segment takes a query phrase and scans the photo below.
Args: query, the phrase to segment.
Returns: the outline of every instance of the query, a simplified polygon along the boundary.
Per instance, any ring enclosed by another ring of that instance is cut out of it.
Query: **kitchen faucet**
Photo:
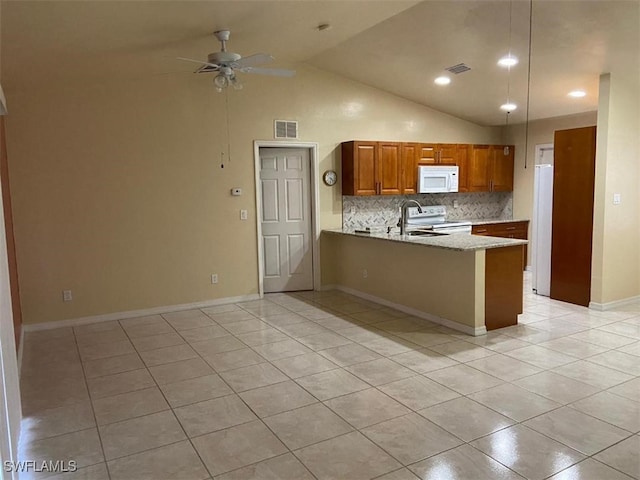
[[[423,213],[421,206],[416,200],[410,199],[404,201],[401,206],[401,216],[398,222],[398,226],[400,227],[400,235],[404,235],[405,231],[406,217],[406,211],[408,204],[413,203],[417,206],[419,213]]]

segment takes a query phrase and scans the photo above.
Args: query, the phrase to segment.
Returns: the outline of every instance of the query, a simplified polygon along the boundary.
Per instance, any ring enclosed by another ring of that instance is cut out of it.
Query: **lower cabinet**
[[[477,224],[472,226],[472,234],[479,235],[528,240],[528,227],[529,221],[516,221],[512,222],[491,223],[483,224]],[[526,267],[527,257],[527,245],[524,245],[522,262],[523,266],[523,271]]]

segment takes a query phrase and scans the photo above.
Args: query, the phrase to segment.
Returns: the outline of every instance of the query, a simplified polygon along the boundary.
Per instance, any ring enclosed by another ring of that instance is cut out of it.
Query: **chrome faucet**
[[[410,199],[404,201],[401,206],[401,216],[399,220],[398,225],[400,228],[400,235],[404,235],[405,231],[406,217],[406,212],[408,204],[413,203],[417,206],[419,213],[423,213],[421,206],[416,200]]]

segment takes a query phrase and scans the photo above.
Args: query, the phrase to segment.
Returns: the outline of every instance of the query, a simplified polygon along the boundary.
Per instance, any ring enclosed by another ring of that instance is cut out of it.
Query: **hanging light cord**
[[[531,67],[532,45],[532,20],[533,0],[530,0],[529,25],[529,34],[528,67],[528,74],[527,95],[526,110],[525,133],[525,147],[524,168],[527,169],[528,151],[529,120],[530,95],[531,83]]]

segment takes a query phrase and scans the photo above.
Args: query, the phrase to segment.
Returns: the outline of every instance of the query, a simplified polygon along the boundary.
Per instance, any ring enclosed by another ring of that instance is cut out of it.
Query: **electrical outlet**
[[[243,220],[247,220],[248,218],[248,211],[243,209],[244,210],[240,210],[240,219]]]
[[[218,274],[212,274],[211,277],[211,283],[213,284],[217,284],[218,282]]]
[[[73,300],[72,291],[70,290],[63,290],[63,301],[65,302],[69,302]]]
[[[364,269],[363,272],[363,278],[366,278],[364,279],[368,278],[368,273],[367,269]]]

